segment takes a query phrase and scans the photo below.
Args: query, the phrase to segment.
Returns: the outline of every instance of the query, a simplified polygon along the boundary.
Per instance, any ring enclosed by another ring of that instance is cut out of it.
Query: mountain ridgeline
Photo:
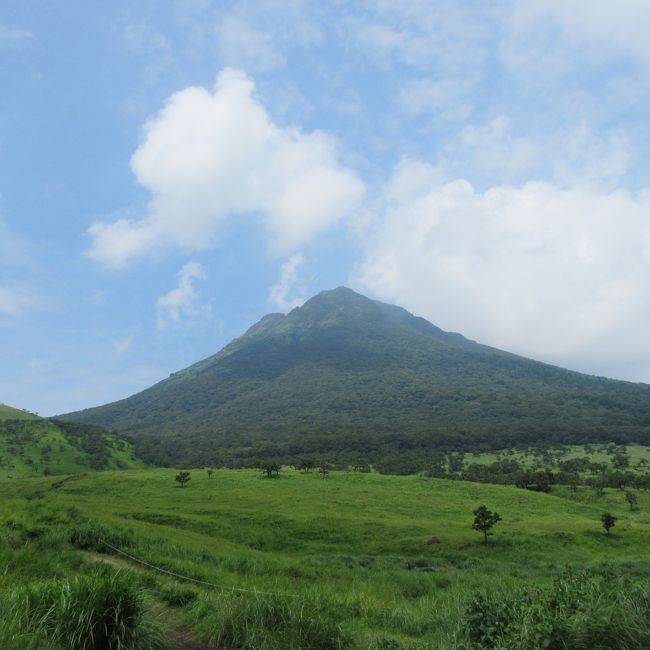
[[[289,463],[305,456],[341,463],[363,460],[388,471],[407,472],[426,468],[429,459],[441,450],[482,450],[524,445],[600,442],[650,442],[650,386],[584,375],[481,345],[454,333],[448,333],[401,308],[371,300],[344,287],[320,293],[287,315],[269,314],[218,353],[175,374],[148,389],[121,401],[61,416],[66,420],[95,425],[132,436],[141,457],[156,464],[184,466],[248,465],[256,459],[275,458]]]

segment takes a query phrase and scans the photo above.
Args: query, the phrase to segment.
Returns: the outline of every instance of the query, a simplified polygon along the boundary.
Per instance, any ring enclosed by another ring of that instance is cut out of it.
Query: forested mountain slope
[[[256,458],[277,457],[287,460],[310,454],[342,461],[362,457],[370,461],[413,470],[425,464],[427,455],[436,449],[487,449],[522,444],[580,443],[593,441],[650,442],[650,386],[589,376],[541,363],[479,344],[454,333],[448,333],[398,307],[374,301],[345,288],[320,293],[287,315],[270,314],[214,355],[125,400],[61,416],[68,419],[134,435],[139,453],[152,462],[187,465],[248,463]]]

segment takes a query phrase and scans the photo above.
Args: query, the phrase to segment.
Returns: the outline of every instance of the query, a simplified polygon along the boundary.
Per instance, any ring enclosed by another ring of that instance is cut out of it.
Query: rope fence
[[[283,596],[295,598],[302,598],[301,595],[276,592],[276,593],[228,586],[194,578],[173,572],[140,559],[128,553],[109,544],[104,540],[100,538],[99,542],[116,553],[144,566],[154,570],[174,577],[183,580],[219,589],[223,591],[228,591],[270,596]]]

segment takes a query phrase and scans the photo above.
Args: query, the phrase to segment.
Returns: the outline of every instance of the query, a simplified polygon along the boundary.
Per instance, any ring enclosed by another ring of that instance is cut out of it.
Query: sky
[[[496,347],[586,373],[650,383],[650,6],[647,0],[612,2],[585,0],[355,0],[175,1],[5,0],[0,5],[0,401],[49,416],[124,398],[213,353],[269,312],[287,312],[319,291],[345,285],[371,297],[397,304],[441,327]]]

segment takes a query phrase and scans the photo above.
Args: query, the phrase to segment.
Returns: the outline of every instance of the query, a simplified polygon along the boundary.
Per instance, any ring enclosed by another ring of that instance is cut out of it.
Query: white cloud
[[[531,179],[540,180],[550,180],[564,186],[585,185],[610,188],[615,186],[627,172],[633,160],[632,145],[625,135],[617,131],[605,131],[597,135],[586,121],[564,128],[554,133],[517,135],[510,119],[507,115],[500,115],[484,125],[469,125],[444,147],[443,160],[448,173],[484,179],[489,182],[518,183]]]
[[[351,21],[353,36],[367,56],[384,65],[400,63],[419,69],[435,70],[447,73],[475,68],[484,64],[488,56],[487,45],[492,38],[494,9],[490,7],[469,7],[453,0],[444,0],[433,3],[429,1],[397,2],[373,0],[364,4],[368,14],[361,19]]]
[[[160,112],[145,125],[143,142],[133,156],[132,167],[139,183],[152,194],[148,214],[139,221],[120,219],[112,223],[96,222],[88,229],[93,241],[87,255],[99,262],[112,267],[123,267],[133,258],[163,247],[175,246],[187,251],[200,250],[210,245],[217,225],[230,215],[261,214],[271,235],[271,250],[277,254],[286,253],[305,243],[355,210],[364,188],[356,174],[338,164],[334,139],[319,131],[306,134],[295,128],[281,128],[273,123],[262,105],[254,98],[254,82],[242,72],[226,69],[219,75],[213,92],[193,86],[174,94]]]
[[[40,305],[40,301],[29,290],[19,287],[4,286],[0,284],[0,313],[9,316],[19,316],[25,311],[36,308]]]
[[[568,68],[585,62],[589,64],[611,62],[612,57],[628,57],[647,67],[650,63],[650,42],[647,36],[650,30],[650,4],[645,0],[627,0],[623,3],[594,2],[590,0],[575,0],[568,2],[561,0],[548,0],[541,2],[534,0],[524,0],[512,4],[502,48],[506,60],[524,70],[529,65],[529,72],[542,65],[549,71],[561,72]]]
[[[288,311],[294,308],[302,305],[305,301],[305,291],[298,274],[298,267],[304,263],[305,259],[303,255],[298,253],[290,257],[281,267],[279,282],[270,289],[269,294],[269,300],[278,308],[283,311]],[[289,298],[290,294],[297,290],[300,297]]]
[[[219,51],[222,60],[227,61],[229,65],[255,71],[265,71],[284,66],[285,58],[276,48],[271,34],[263,32],[248,22],[238,17],[231,15],[219,22],[217,29]]]
[[[113,341],[113,346],[115,353],[119,356],[121,356],[132,346],[134,338],[133,335],[129,335],[129,336]]]
[[[24,45],[34,38],[34,34],[32,31],[23,29],[11,28],[0,24],[0,46],[17,47]]]
[[[32,266],[34,260],[30,244],[27,240],[18,235],[9,228],[0,214],[0,265],[16,267]]]
[[[285,66],[291,57],[290,51],[300,48],[308,48],[323,42],[323,33],[321,27],[323,6],[310,0],[267,0],[260,2],[253,0],[240,0],[236,3],[177,1],[177,13],[181,26],[189,32],[190,38],[189,46],[195,56],[208,52],[212,58],[215,48],[222,65],[241,68],[256,72],[267,72]]]
[[[147,21],[128,22],[123,28],[123,40],[126,47],[135,55],[131,60],[135,63],[139,57],[146,57],[146,63],[142,64],[142,79],[145,85],[152,86],[159,84],[165,76],[172,74],[180,76],[179,65],[173,48],[168,38],[162,33],[153,28]],[[128,114],[129,110],[133,111],[138,102],[132,98],[122,102],[122,109]]]
[[[212,314],[209,305],[198,306],[199,293],[194,289],[193,280],[205,280],[207,275],[202,265],[192,261],[185,264],[178,275],[178,286],[159,298],[157,302],[157,324],[160,329],[171,321],[178,322],[183,317],[191,317],[195,316],[208,317]]]
[[[408,114],[416,116],[425,113],[450,114],[459,119],[465,118],[470,114],[472,107],[469,95],[472,89],[472,82],[468,79],[441,79],[435,80],[424,78],[406,82],[402,88],[399,100],[402,107]]]
[[[485,343],[576,368],[632,366],[650,355],[650,286],[647,281],[650,271],[650,190],[636,195],[623,191],[600,192],[586,188],[563,188],[550,183],[533,182],[518,186],[495,186],[479,193],[466,180],[440,181],[440,172],[422,163],[407,160],[399,167],[383,198],[381,212],[367,238],[365,257],[352,281],[356,286],[397,302],[448,330],[456,330]]]

